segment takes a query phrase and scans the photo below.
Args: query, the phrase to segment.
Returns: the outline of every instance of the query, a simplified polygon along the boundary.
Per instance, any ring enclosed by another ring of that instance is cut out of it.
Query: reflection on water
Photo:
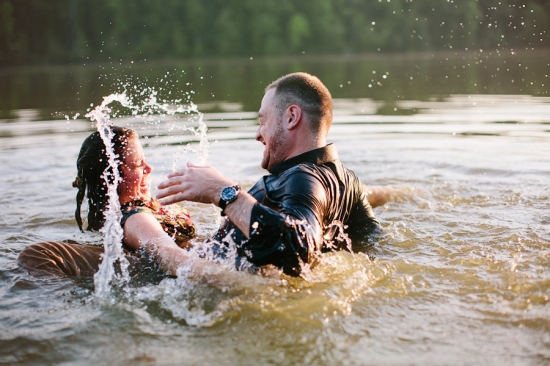
[[[258,109],[266,85],[280,76],[293,71],[305,71],[321,77],[335,98],[368,98],[379,101],[424,100],[437,96],[456,94],[515,94],[539,96],[548,96],[550,51],[501,51],[397,54],[329,57],[307,56],[286,59],[206,60],[182,62],[145,62],[134,64],[121,64],[117,62],[87,66],[0,69],[0,119],[7,118],[5,114],[18,109],[39,109],[44,120],[58,113],[73,115],[78,112],[82,115],[91,103],[99,104],[103,96],[123,91],[123,85],[129,84],[156,88],[159,98],[191,100],[203,110],[202,105],[225,110],[242,107],[245,111],[254,111]]]
[[[399,192],[388,205],[374,210],[387,232],[368,253],[330,253],[303,279],[285,278],[283,282],[245,275],[242,282],[223,291],[198,283],[165,277],[154,268],[135,275],[126,288],[115,290],[112,302],[94,299],[92,279],[35,278],[16,267],[15,260],[23,245],[42,240],[101,241],[100,236],[79,233],[73,218],[75,193],[69,188],[75,173],[75,160],[81,143],[92,127],[89,121],[74,115],[85,110],[71,107],[55,118],[50,115],[53,104],[20,105],[3,111],[0,117],[1,208],[0,227],[0,359],[4,363],[89,363],[280,364],[547,364],[550,360],[550,276],[550,235],[548,158],[550,154],[550,98],[532,88],[531,93],[509,88],[510,79],[500,80],[505,89],[467,92],[469,81],[441,92],[419,90],[417,94],[396,94],[390,100],[369,93],[373,70],[349,68],[350,84],[331,86],[335,96],[335,117],[329,140],[336,142],[342,160],[366,183],[397,186]],[[239,80],[232,90],[226,85],[211,89],[216,97],[197,96],[210,139],[209,162],[248,188],[264,173],[258,166],[263,147],[252,138],[257,127],[256,115],[261,89],[255,81],[247,87],[248,97],[241,88],[250,80]],[[199,137],[181,127],[198,127],[182,115],[129,116],[116,119],[117,124],[132,126],[141,133],[148,159],[155,168],[153,182],[172,169],[174,159],[195,161]],[[217,211],[208,205],[188,204],[202,236],[217,228]],[[266,82],[285,72],[283,63],[265,71]],[[382,62],[375,68],[388,70],[387,83],[398,73]],[[348,94],[346,87],[365,81],[365,85]],[[418,59],[402,65],[404,70],[416,69]],[[342,78],[337,68],[328,83]],[[314,63],[305,65],[312,69],[322,66]]]
[[[379,133],[386,134],[405,134],[510,136],[546,139],[550,120],[550,99],[545,97],[535,97],[523,95],[452,95],[445,97],[433,98],[427,101],[405,100],[392,102],[391,115],[383,112],[388,109],[386,102],[363,98],[334,100],[334,116],[331,136],[345,138],[347,133],[355,135]],[[66,120],[43,121],[37,119],[40,115],[39,110],[17,110],[11,112],[20,118],[0,120],[0,137],[3,137],[3,148],[8,149],[39,144],[50,144],[52,139],[65,138],[79,132],[91,131],[91,124],[85,119],[67,116]],[[202,135],[197,131],[201,129],[202,120],[196,119],[194,115],[154,114],[144,118],[122,117],[116,120],[118,124],[129,126],[138,130],[150,146],[180,145],[200,141]],[[226,110],[205,114],[203,119],[209,130],[209,139],[218,141],[223,140],[250,139],[257,127],[257,112],[233,111],[236,107],[230,104]],[[214,104],[220,109],[226,103],[211,103],[205,109]],[[26,137],[23,139],[11,139],[14,137]]]

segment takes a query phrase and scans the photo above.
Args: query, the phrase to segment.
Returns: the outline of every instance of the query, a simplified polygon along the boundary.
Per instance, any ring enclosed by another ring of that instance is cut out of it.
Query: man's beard
[[[284,149],[284,138],[283,134],[282,121],[278,121],[278,126],[276,131],[273,136],[269,146],[266,143],[262,161],[261,166],[264,169],[269,170],[275,165],[283,161]]]

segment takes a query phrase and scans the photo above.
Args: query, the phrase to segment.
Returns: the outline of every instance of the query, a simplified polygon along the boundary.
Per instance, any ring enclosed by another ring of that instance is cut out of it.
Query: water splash
[[[192,108],[186,113],[192,112],[196,112],[190,117],[189,121],[197,125],[196,127],[188,126],[190,127],[182,127],[182,130],[186,130],[191,132],[199,138],[199,143],[197,149],[190,149],[197,153],[197,160],[196,165],[206,165],[208,158],[208,153],[210,144],[208,140],[207,133],[207,127],[203,120],[203,114],[198,111],[197,107],[193,103]],[[176,170],[174,165],[172,170]]]
[[[199,112],[195,104],[181,105],[170,104],[166,102],[160,103],[157,98],[157,92],[149,87],[141,90],[138,97],[141,101],[132,101],[132,97],[125,91],[121,93],[114,93],[103,98],[103,102],[85,115],[93,122],[96,122],[96,127],[106,147],[106,153],[111,170],[105,173],[103,177],[107,188],[108,205],[105,214],[105,223],[100,231],[103,235],[104,252],[103,259],[98,272],[94,275],[95,292],[96,296],[103,297],[107,296],[111,290],[111,285],[123,285],[129,282],[128,268],[129,264],[122,249],[123,229],[120,224],[122,216],[117,189],[121,179],[118,169],[120,162],[120,157],[115,154],[112,141],[113,133],[109,127],[113,125],[110,116],[119,117],[120,112],[112,109],[112,103],[117,102],[133,116],[137,118],[146,118],[154,116],[172,116],[176,114],[188,114],[190,124],[196,126],[172,126],[183,131],[189,131],[199,137],[199,146],[195,151],[198,156],[197,164],[203,165],[207,162],[209,145],[207,134],[207,128],[203,120],[203,114]]]
[[[124,105],[130,105],[129,101],[124,93],[122,94],[112,94],[104,98],[103,102],[93,110],[85,115],[92,121],[96,121],[97,129],[106,148],[106,154],[108,158],[111,169],[104,172],[103,177],[107,188],[108,204],[105,214],[105,223],[100,231],[104,237],[104,252],[103,259],[98,271],[94,276],[95,292],[97,296],[104,297],[110,293],[111,283],[123,284],[128,282],[129,278],[128,269],[129,264],[122,249],[123,230],[120,224],[122,216],[121,209],[117,192],[117,188],[121,178],[118,170],[119,158],[115,153],[112,141],[113,133],[109,127],[113,125],[110,119],[110,115],[111,109],[107,106],[112,102],[117,101]],[[114,265],[118,263],[119,269],[118,274]]]
[[[124,94],[128,94],[128,99],[132,101],[130,105],[123,106],[131,109],[131,115],[141,120],[146,124],[156,125],[157,130],[164,119],[167,133],[172,134],[179,131],[180,133],[191,132],[198,140],[198,146],[194,147],[190,144],[185,145],[180,147],[173,157],[171,169],[173,171],[178,167],[179,153],[184,152],[193,152],[197,154],[196,165],[205,165],[208,159],[209,143],[207,135],[207,127],[203,119],[203,114],[199,111],[197,106],[190,100],[192,92],[182,99],[168,100],[160,96],[158,91],[151,87],[125,84]],[[179,118],[170,118],[174,115],[186,115],[185,124],[181,124]]]
[[[209,142],[207,136],[207,127],[203,120],[203,114],[197,111],[199,116],[198,121],[199,127],[194,130],[194,133],[200,138],[199,143],[199,147],[197,151],[198,158],[197,165],[204,165],[207,163],[209,147]]]
[[[353,254],[352,245],[352,241],[346,233],[347,226],[338,220],[334,220],[325,227],[324,232],[323,239],[324,243],[324,247],[329,249],[336,250],[342,249],[347,251]]]

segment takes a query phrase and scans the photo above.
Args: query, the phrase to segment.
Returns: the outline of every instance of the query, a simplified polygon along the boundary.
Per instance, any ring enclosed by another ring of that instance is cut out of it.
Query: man
[[[300,275],[303,263],[313,263],[321,252],[340,249],[351,250],[348,238],[355,242],[359,242],[380,229],[368,200],[378,205],[385,203],[390,195],[389,189],[379,187],[365,188],[354,174],[340,163],[335,145],[325,143],[332,120],[332,98],[328,90],[317,77],[304,73],[294,73],[280,78],[267,87],[259,113],[260,124],[255,139],[264,144],[265,148],[261,166],[271,173],[261,178],[248,192],[241,191],[238,185],[213,168],[191,165],[169,174],[168,179],[160,184],[158,197],[163,205],[185,200],[219,205],[228,219],[213,238],[222,244],[228,233],[236,244],[241,266],[250,263],[255,266],[274,265],[290,275]]]

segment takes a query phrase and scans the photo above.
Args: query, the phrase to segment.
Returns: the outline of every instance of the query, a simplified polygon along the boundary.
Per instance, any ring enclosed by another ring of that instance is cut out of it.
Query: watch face
[[[237,194],[237,191],[235,187],[231,186],[224,188],[221,193],[221,197],[224,201],[228,202],[234,200]]]

